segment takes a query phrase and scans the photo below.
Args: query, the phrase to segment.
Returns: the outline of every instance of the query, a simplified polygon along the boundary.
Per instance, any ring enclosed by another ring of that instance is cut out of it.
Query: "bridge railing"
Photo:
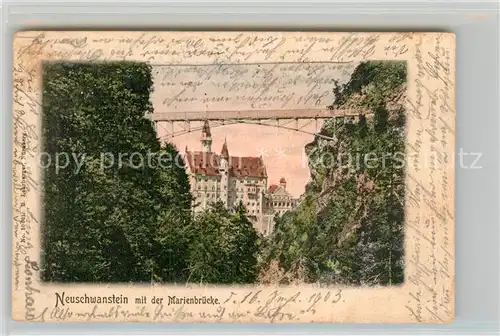
[[[179,121],[191,121],[214,120],[226,120],[245,119],[249,120],[256,119],[262,120],[267,119],[303,119],[320,118],[318,119],[347,116],[357,116],[361,114],[367,114],[367,111],[356,109],[300,109],[288,110],[246,110],[224,111],[196,111],[174,112],[154,112],[147,117],[154,121],[168,121],[172,122]]]

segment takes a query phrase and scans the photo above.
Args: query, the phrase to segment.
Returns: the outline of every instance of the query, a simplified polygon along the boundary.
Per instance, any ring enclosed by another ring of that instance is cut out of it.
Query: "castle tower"
[[[225,140],[221,152],[219,169],[221,177],[220,190],[221,199],[224,204],[227,208],[228,205],[229,187],[229,156],[226,139]]]
[[[285,190],[286,188],[286,181],[284,177],[282,177],[279,182],[280,183],[280,187],[281,185]]]
[[[210,128],[208,120],[205,120],[202,130],[201,142],[202,144],[203,152],[211,153],[211,148],[212,140]]]

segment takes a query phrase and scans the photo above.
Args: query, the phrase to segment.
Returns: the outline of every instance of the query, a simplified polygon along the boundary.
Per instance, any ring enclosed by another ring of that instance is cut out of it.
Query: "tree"
[[[234,214],[226,209],[221,201],[214,203],[212,208],[198,215],[192,224],[190,238],[189,271],[189,282],[195,282],[225,284],[242,284],[255,282],[257,275],[258,234],[246,216],[246,211],[241,201]]]
[[[370,61],[359,64],[346,84],[334,87],[335,99],[330,108],[361,108],[373,112],[373,117],[361,117],[356,121],[333,118],[327,121],[320,133],[334,138],[330,142],[318,137],[306,146],[311,174],[311,182],[307,187],[301,203],[296,209],[278,220],[276,232],[271,236],[264,252],[265,266],[277,261],[284,271],[289,273],[300,266],[305,266],[307,272],[306,281],[352,285],[384,285],[401,284],[404,279],[404,166],[399,166],[395,156],[404,154],[405,123],[404,96],[406,88],[406,66],[405,62]],[[366,165],[364,159],[367,152],[379,160],[376,166]],[[350,165],[346,166],[339,158],[351,158]]]
[[[153,126],[144,116],[153,110],[149,99],[152,88],[151,68],[148,64],[131,62],[91,63],[58,63],[44,64],[43,115],[42,122],[43,150],[52,160],[43,173],[43,279],[47,281],[68,282],[133,282],[181,280],[186,267],[185,259],[187,243],[183,237],[183,230],[188,226],[191,197],[185,168],[172,160],[166,163],[160,159],[164,153],[173,158],[178,156],[177,150],[171,145],[162,146],[157,139]],[[56,158],[64,158],[65,168],[61,169],[54,164]]]

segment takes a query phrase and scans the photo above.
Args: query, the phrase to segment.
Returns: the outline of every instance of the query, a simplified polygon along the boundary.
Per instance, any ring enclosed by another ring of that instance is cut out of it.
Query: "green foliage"
[[[406,64],[399,62],[366,62],[359,65],[348,83],[334,88],[336,98],[331,108],[364,108],[374,113],[373,117],[361,118],[356,122],[340,119],[329,120],[320,132],[335,139],[329,142],[318,137],[306,146],[312,178],[297,208],[275,218],[275,232],[268,238],[260,238],[247,218],[245,207],[241,203],[234,212],[226,210],[221,202],[192,219],[190,186],[185,170],[172,160],[166,162],[160,158],[179,158],[176,148],[170,144],[160,145],[151,123],[143,116],[153,111],[149,98],[152,89],[151,68],[146,64],[130,62],[96,64],[74,63],[49,63],[44,66],[43,123],[43,151],[50,155],[51,162],[43,172],[43,280],[63,282],[144,282],[153,280],[161,282],[252,283],[267,270],[274,269],[280,283],[300,281],[363,285],[398,284],[403,282],[404,169],[392,154],[404,152],[405,121],[403,104],[398,103],[406,84]],[[362,162],[353,167],[338,159],[361,157],[370,152],[377,158],[378,166],[372,169]],[[57,154],[66,154],[60,170],[54,163]]]
[[[401,85],[406,83],[407,78],[406,61],[371,61],[360,63],[351,76],[350,80],[340,88],[337,84],[334,89],[335,96],[335,100],[331,107],[351,106],[364,107],[371,109],[385,105],[388,101],[393,93],[399,89]],[[349,102],[353,97],[357,97],[355,102]],[[358,98],[361,93],[361,99]]]
[[[221,284],[242,283],[255,283],[258,272],[257,267],[258,239],[257,233],[246,216],[246,211],[241,201],[235,213],[229,212],[222,202],[216,202],[212,208],[200,214],[195,220],[191,228],[191,234],[189,259],[189,282],[216,283]]]
[[[169,154],[171,158],[177,156],[177,150],[171,145],[161,146],[150,121],[144,118],[145,113],[150,113],[152,108],[149,98],[152,86],[151,69],[147,64],[129,62],[97,63],[49,63],[44,65],[43,114],[43,151],[51,156],[51,164],[44,170],[43,277],[44,281],[67,282],[116,282],[174,281],[181,280],[185,277],[187,243],[182,233],[189,224],[191,195],[185,170],[172,162],[159,164],[160,154]],[[70,159],[64,169],[58,169],[53,160],[64,155]],[[79,171],[75,156],[84,163]]]
[[[286,272],[302,265],[306,265],[308,281],[351,285],[378,285],[401,284],[404,279],[403,257],[404,229],[404,160],[405,115],[401,97],[404,93],[406,81],[406,64],[402,62],[371,61],[362,63],[357,67],[346,84],[334,87],[335,101],[330,108],[358,108],[373,112],[373,116],[366,118],[362,115],[356,123],[346,119],[332,119],[325,123],[320,133],[335,138],[330,142],[318,137],[306,147],[312,179],[298,208],[277,220],[276,231],[267,242],[262,257],[265,264],[277,259]]]

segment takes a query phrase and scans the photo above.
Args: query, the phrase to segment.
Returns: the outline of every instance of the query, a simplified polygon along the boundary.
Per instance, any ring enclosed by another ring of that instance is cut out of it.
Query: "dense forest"
[[[143,115],[152,111],[150,96],[152,88],[151,68],[148,64],[127,62],[97,64],[81,63],[48,63],[44,65],[43,114],[42,122],[43,150],[54,164],[44,162],[43,226],[42,245],[43,280],[55,282],[183,282],[244,283],[254,282],[257,275],[257,234],[244,214],[245,210],[242,206],[236,214],[231,214],[218,205],[196,218],[191,218],[191,197],[188,179],[184,168],[175,162],[179,158],[176,147],[158,142],[153,125]],[[63,169],[55,165],[56,156],[60,158]],[[158,159],[176,158],[159,164]]]
[[[261,259],[262,267],[260,278],[264,283],[316,282],[363,286],[401,284],[404,279],[403,255],[404,251],[404,190],[405,117],[404,102],[406,91],[406,62],[371,61],[362,63],[355,69],[349,81],[343,85],[334,85],[335,100],[330,108],[359,108],[369,113],[356,118],[339,118],[327,120],[320,133],[334,139],[328,140],[318,137],[306,147],[311,175],[311,179],[298,207],[276,219],[274,234],[266,240]],[[370,153],[370,160],[363,160]]]
[[[98,64],[80,63],[48,63],[44,66],[43,116],[42,120],[43,150],[54,163],[56,157],[68,159],[64,170],[53,164],[44,164],[43,193],[42,277],[45,282],[118,282],[273,283],[316,282],[356,285],[381,285],[400,284],[403,280],[404,167],[393,157],[375,169],[362,165],[353,169],[333,160],[340,154],[354,157],[369,152],[380,156],[404,152],[405,123],[403,102],[406,89],[406,64],[398,62],[364,62],[357,67],[348,83],[334,88],[335,98],[331,108],[363,108],[371,114],[355,120],[341,118],[328,120],[321,131],[329,140],[318,137],[305,148],[309,158],[311,180],[296,209],[276,218],[275,232],[267,238],[259,236],[246,216],[246,210],[241,203],[236,212],[228,212],[220,202],[195,217],[191,212],[192,198],[186,171],[172,160],[169,164],[156,164],[163,153],[178,158],[178,151],[173,145],[159,142],[152,124],[143,115],[153,111],[149,98],[152,88],[151,66],[143,63],[115,62]],[[134,158],[120,159],[120,153],[140,153]],[[145,164],[135,161],[146,157],[153,163]]]

